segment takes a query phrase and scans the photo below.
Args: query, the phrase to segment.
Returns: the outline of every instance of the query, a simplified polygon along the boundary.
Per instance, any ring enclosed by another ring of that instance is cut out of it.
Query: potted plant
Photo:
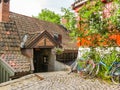
[[[56,55],[57,54],[59,55],[63,53],[64,49],[60,48],[55,48]]]

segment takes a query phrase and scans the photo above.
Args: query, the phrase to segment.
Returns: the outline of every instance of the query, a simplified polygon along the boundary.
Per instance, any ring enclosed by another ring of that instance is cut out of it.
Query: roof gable
[[[53,42],[51,42],[51,40],[47,37],[44,36],[37,44],[36,47],[49,46],[55,47],[53,46],[55,46]]]
[[[52,34],[48,33],[46,30],[44,31],[43,32],[38,34],[37,37],[35,34],[35,38],[33,35],[32,41],[30,38],[30,40],[26,42],[26,48],[32,48],[45,47],[54,47],[58,45],[59,45],[54,39],[51,35]]]

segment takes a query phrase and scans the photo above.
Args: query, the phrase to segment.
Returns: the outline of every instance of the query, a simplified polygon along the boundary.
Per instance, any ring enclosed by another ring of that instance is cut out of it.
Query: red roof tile
[[[10,67],[14,69],[15,72],[23,72],[30,71],[30,62],[28,58],[20,54],[21,53],[12,54],[8,53],[10,54],[2,54],[0,57],[0,59],[4,61],[8,64],[9,64]]]

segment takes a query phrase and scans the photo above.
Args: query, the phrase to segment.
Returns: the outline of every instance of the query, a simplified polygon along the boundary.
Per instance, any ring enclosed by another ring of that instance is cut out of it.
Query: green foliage
[[[95,48],[94,48],[89,52],[86,53],[82,56],[85,57],[90,56],[90,58],[94,60],[95,63],[98,63],[101,59],[106,65],[106,67],[102,66],[100,66],[100,68],[99,72],[97,76],[97,78],[100,78],[104,80],[108,80],[109,81],[110,80],[110,76],[107,75],[108,71],[108,70],[111,65],[115,60],[119,62],[120,60],[118,56],[117,58],[117,54],[120,53],[114,49],[110,51],[108,52],[110,53],[103,54],[102,52],[103,57],[101,57],[101,53],[95,50]],[[106,49],[108,48],[104,48],[104,51],[108,50]]]
[[[103,35],[107,33],[109,31],[107,30],[108,24],[108,19],[103,19],[102,14],[103,6],[104,6],[102,2],[99,0],[98,0],[94,3],[96,4],[91,4],[90,2],[92,1],[88,1],[86,5],[85,4],[81,10],[80,8],[79,15],[86,23],[87,25],[88,26],[84,28],[84,30],[88,30],[89,35],[94,34],[98,34],[98,33]],[[80,24],[85,24],[81,22]]]
[[[106,7],[104,3],[101,2],[101,0],[98,0],[94,1],[94,3],[90,0],[88,0],[88,2],[82,6],[79,12],[79,15],[81,18],[79,23],[80,25],[79,31],[81,32],[76,31],[76,34],[73,34],[80,37],[85,37],[89,35],[95,35],[93,34],[100,35],[102,39],[102,42],[107,39],[108,39],[108,35],[111,33],[113,33],[120,32],[120,6],[119,0],[113,0],[112,6],[114,9],[110,11],[111,16],[108,18],[104,18],[103,15],[103,11]],[[96,44],[93,44],[97,46],[96,42],[100,42],[99,41],[95,41],[98,39],[94,39],[96,40],[92,42]],[[113,41],[108,40],[109,42],[109,43]],[[117,43],[111,43],[113,45]],[[84,27],[82,26],[85,25]]]
[[[87,5],[85,5],[80,9],[79,14],[81,18],[85,19],[89,19],[90,17],[93,13],[97,13],[99,10],[100,12],[102,8],[101,8],[103,5],[100,0],[97,0],[95,4],[91,4],[91,1],[89,0],[88,1],[86,4]]]
[[[88,57],[96,62],[98,62],[100,60],[100,56],[101,57],[99,52],[98,51],[97,52],[95,48],[91,47],[91,51],[90,52],[86,52],[83,56],[85,58],[87,58]]]
[[[76,20],[75,13],[70,10],[72,9],[68,8],[61,8],[62,14],[63,12],[62,18],[66,19],[67,21],[67,23],[63,25],[67,28],[67,29],[71,31],[70,36],[72,36],[72,37],[76,35],[76,29],[77,31],[76,26]]]
[[[116,7],[117,7],[114,14],[110,19],[113,24],[118,31],[120,32],[120,22],[119,24],[120,20],[120,4],[119,0],[115,0],[115,4],[117,4]]]
[[[60,19],[65,18],[67,21],[67,23],[63,25],[69,30],[70,30],[70,35],[71,37],[76,36],[77,29],[76,28],[76,17],[74,12],[72,12],[70,8],[61,8],[61,12],[64,14],[62,16],[58,14],[54,13],[54,12],[47,9],[42,9],[41,13],[39,13],[39,15],[35,18],[39,18],[38,19],[47,21],[58,24],[61,24]]]
[[[60,24],[60,15],[55,13],[54,12],[47,9],[42,9],[41,14],[40,12],[36,18],[39,18],[37,19],[48,21],[53,23]]]
[[[57,54],[59,55],[63,53],[64,49],[60,48],[55,48],[56,55]]]
[[[68,21],[67,22],[65,25],[68,30],[74,30],[75,28],[76,22],[76,18],[74,12],[73,12],[68,8],[69,9],[65,8],[61,8],[62,14],[63,12],[62,18],[64,18]]]
[[[104,74],[106,74],[110,72],[108,70],[111,65],[116,59],[118,60],[120,59],[116,56],[118,52],[116,50],[112,50],[110,54],[106,54],[103,59],[103,60],[107,67],[105,67],[101,66],[100,70],[97,76],[99,78],[101,78],[105,80],[110,80],[110,76]]]

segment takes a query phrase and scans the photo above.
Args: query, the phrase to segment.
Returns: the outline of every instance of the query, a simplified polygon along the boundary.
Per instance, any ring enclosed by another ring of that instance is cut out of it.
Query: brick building
[[[36,73],[37,72],[44,72],[57,70],[61,70],[64,68],[59,66],[60,64],[59,60],[60,61],[69,61],[75,59],[77,56],[77,49],[78,49],[75,42],[73,42],[69,36],[69,32],[66,28],[61,25],[55,24],[41,20],[35,19],[37,18],[30,17],[15,13],[9,11],[10,0],[0,0],[0,83],[3,82],[8,81],[8,80],[17,78],[30,73],[32,72]],[[62,54],[59,55],[55,53],[58,48],[60,48],[63,50],[64,50]]]

